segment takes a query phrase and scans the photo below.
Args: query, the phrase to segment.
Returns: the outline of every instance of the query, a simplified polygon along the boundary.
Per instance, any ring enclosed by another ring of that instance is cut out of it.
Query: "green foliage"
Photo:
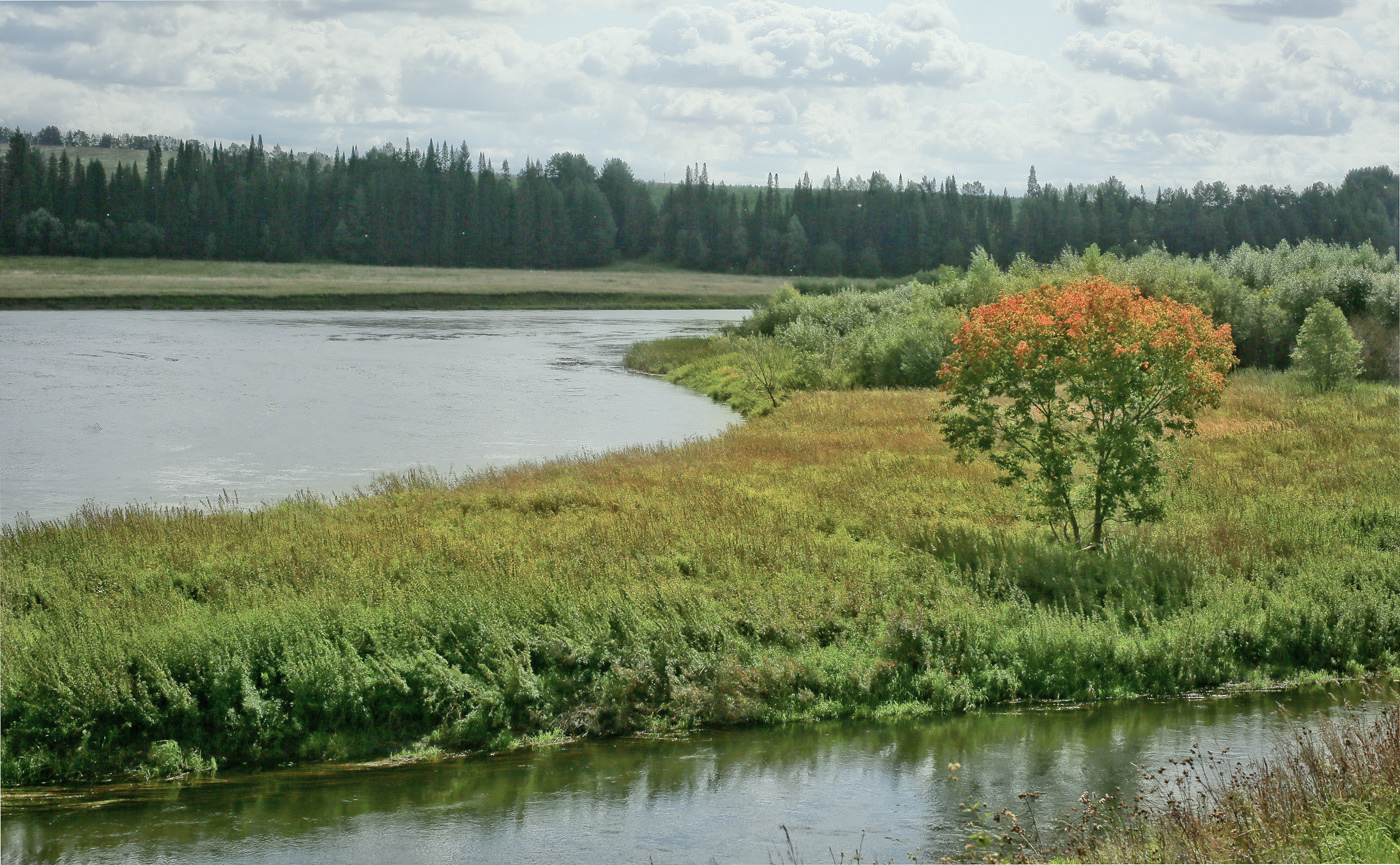
[[[1313,305],[1301,327],[1292,357],[1295,366],[1317,392],[1325,392],[1354,380],[1361,371],[1361,346],[1354,337],[1342,311],[1333,303],[1323,300]]]
[[[657,258],[686,267],[720,272],[879,279],[963,266],[976,248],[1020,276],[1071,249],[1089,248],[1121,257],[1157,248],[1182,256],[1222,255],[1245,241],[1267,247],[1286,241],[1390,246],[1397,234],[1397,177],[1388,166],[1351,170],[1339,188],[1315,183],[1303,191],[1199,183],[1192,189],[1165,190],[1153,200],[1130,193],[1115,177],[1094,185],[1028,184],[1024,198],[988,194],[981,183],[892,182],[877,171],[868,180],[828,178],[817,188],[805,175],[788,191],[771,175],[762,188],[710,183],[705,166],[686,167],[683,182],[665,185],[640,181],[615,158],[596,171],[580,154],[561,153],[512,171],[460,146],[354,148],[331,158],[264,148],[259,137],[231,147],[156,136],[104,136],[124,149],[78,146],[101,142],[85,133],[56,134],[48,127],[42,145],[14,129],[0,163],[0,249],[64,255],[67,244],[33,243],[33,221],[20,238],[19,222],[43,207],[68,237],[84,220],[118,242],[79,242],[80,254],[275,261],[337,261],[385,265],[473,267],[594,267],[614,259]],[[1334,289],[1307,278],[1288,290],[1302,301]],[[120,242],[141,221],[155,230],[135,229],[137,244]],[[1101,275],[1091,256],[1086,276]],[[1354,308],[1332,297],[1350,315]]]
[[[745,333],[775,336],[798,351],[799,381],[808,388],[930,386],[935,382],[927,374],[933,355],[950,353],[941,336],[952,319],[944,310],[966,310],[1006,296],[1101,275],[1116,284],[1137,286],[1146,297],[1196,306],[1218,325],[1229,324],[1236,355],[1244,366],[1286,368],[1307,308],[1320,300],[1332,300],[1350,316],[1362,348],[1364,378],[1391,381],[1400,375],[1400,332],[1396,332],[1400,285],[1394,253],[1380,254],[1368,245],[1351,247],[1307,241],[1295,247],[1285,242],[1270,250],[1241,246],[1224,257],[1192,258],[1153,248],[1133,258],[1100,252],[1092,246],[1080,255],[1066,249],[1051,265],[1041,266],[1022,256],[1003,272],[981,247],[974,250],[967,270],[920,273],[917,280],[898,284],[884,279],[861,284],[846,280],[798,280],[769,298],[741,328]],[[921,353],[929,362],[912,358]]]
[[[929,387],[937,383],[937,372],[952,349],[952,336],[963,321],[960,302],[972,294],[962,289],[958,280],[951,287],[915,282],[880,291],[841,290],[831,294],[804,294],[786,285],[739,327],[741,332],[756,336],[766,336],[790,349],[795,369],[792,382],[803,388],[895,387]]]
[[[163,780],[176,778],[192,773],[214,772],[217,767],[217,760],[203,758],[197,750],[182,748],[175,740],[160,740],[152,743],[145,763],[138,767],[136,774],[147,780],[158,779]]]

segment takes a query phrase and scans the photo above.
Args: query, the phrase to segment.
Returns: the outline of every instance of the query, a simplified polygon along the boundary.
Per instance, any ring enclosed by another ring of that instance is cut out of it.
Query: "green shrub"
[[[1325,392],[1354,380],[1361,372],[1361,347],[1355,338],[1342,311],[1335,304],[1324,300],[1312,306],[1299,332],[1297,344],[1292,353],[1293,364],[1318,393]]]

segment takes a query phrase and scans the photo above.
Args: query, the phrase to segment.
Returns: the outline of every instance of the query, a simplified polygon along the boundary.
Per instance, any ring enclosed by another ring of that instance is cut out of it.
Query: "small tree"
[[[1194,416],[1202,407],[1218,405],[1227,372],[1235,363],[1229,325],[1215,326],[1198,308],[1172,301],[1144,298],[1135,287],[1116,285],[1101,277],[1057,287],[1049,285],[975,309],[953,340],[956,348],[939,374],[950,397],[938,416],[944,436],[963,462],[983,453],[1005,473],[999,483],[1030,481],[1035,499],[1055,533],[1079,545],[1101,548],[1105,521],[1121,517],[1136,522],[1157,518],[1162,508],[1155,497],[1161,478],[1159,442],[1166,437],[1194,434]]]
[[[1361,369],[1361,348],[1341,310],[1330,301],[1322,300],[1311,307],[1297,337],[1297,343],[1291,354],[1293,363],[1320,394],[1356,378]]]
[[[739,355],[739,367],[745,380],[762,391],[770,401],[772,409],[778,407],[780,397],[786,393],[792,383],[794,359],[792,350],[771,336],[732,337],[732,346]]]

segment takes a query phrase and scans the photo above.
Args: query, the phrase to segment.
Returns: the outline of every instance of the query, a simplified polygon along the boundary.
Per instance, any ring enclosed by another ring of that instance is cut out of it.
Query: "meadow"
[[[0,309],[184,308],[377,309],[592,308],[745,308],[776,292],[783,282],[777,277],[691,273],[668,267],[634,262],[593,269],[562,271],[374,266],[328,263],[227,262],[163,259],[105,259],[8,256],[0,259]]]
[[[1400,647],[1400,390],[1370,382],[1316,396],[1285,374],[1247,370],[1233,374],[1224,399],[1174,457],[1166,520],[1149,526],[1116,526],[1105,554],[1083,553],[1050,542],[1016,491],[995,485],[987,464],[956,464],[930,419],[940,397],[930,390],[801,391],[717,439],[451,478],[421,472],[380,478],[359,494],[331,502],[308,494],[261,510],[87,509],[62,522],[22,523],[0,533],[3,618],[3,781],[6,786],[173,774],[206,766],[436,755],[563,738],[830,717],[929,714],[1018,700],[1088,700],[1394,669]],[[716,356],[715,348],[688,342],[650,348],[650,366],[685,372],[677,356]],[[743,372],[715,364],[704,375],[758,401]]]

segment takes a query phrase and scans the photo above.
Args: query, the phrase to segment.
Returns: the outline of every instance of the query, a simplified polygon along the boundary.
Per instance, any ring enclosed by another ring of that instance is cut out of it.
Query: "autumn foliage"
[[[956,349],[941,371],[941,380],[951,396],[939,417],[945,437],[964,461],[984,452],[1005,474],[1002,482],[1030,481],[1038,504],[1055,531],[1078,543],[1101,547],[1105,521],[1120,517],[1137,521],[1155,518],[1161,510],[1154,494],[1161,481],[1160,440],[1194,433],[1194,416],[1202,407],[1218,405],[1225,383],[1225,373],[1236,363],[1229,325],[1216,326],[1196,306],[1145,297],[1135,288],[1096,278],[1060,286],[1048,285],[974,309],[954,340]]]

